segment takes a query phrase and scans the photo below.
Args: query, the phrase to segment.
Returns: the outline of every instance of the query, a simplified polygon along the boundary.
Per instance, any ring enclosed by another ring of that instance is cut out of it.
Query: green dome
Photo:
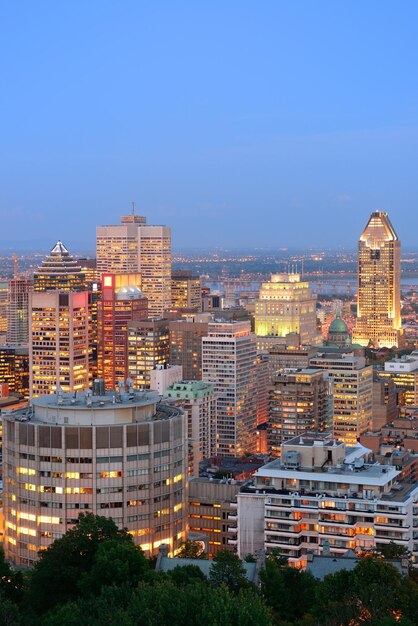
[[[336,317],[330,325],[329,328],[329,333],[336,333],[340,334],[349,332],[346,324],[340,317]]]

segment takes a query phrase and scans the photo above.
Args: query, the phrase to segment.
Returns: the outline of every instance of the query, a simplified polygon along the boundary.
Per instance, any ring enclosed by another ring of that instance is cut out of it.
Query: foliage
[[[221,585],[225,585],[232,591],[236,592],[247,585],[246,571],[242,562],[236,554],[228,551],[219,551],[214,557],[210,572],[210,580],[215,587],[220,587]]]

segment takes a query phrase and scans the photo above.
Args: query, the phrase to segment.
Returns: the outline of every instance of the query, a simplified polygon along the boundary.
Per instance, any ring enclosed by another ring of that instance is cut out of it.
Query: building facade
[[[200,276],[194,276],[191,271],[184,270],[184,271],[177,270],[172,272],[172,282],[171,286],[172,300],[172,306],[176,308],[185,309],[192,309],[197,312],[201,312],[202,304],[201,281]]]
[[[79,513],[87,511],[113,519],[120,528],[127,528],[148,557],[155,555],[161,543],[167,544],[172,555],[186,538],[187,510],[185,464],[185,430],[184,417],[179,409],[158,404],[158,397],[155,393],[137,394],[132,391],[118,395],[95,396],[80,394],[75,399],[65,395],[44,397],[33,400],[31,408],[14,412],[4,417],[3,452],[5,462],[3,503],[5,526],[5,556],[17,565],[33,565],[39,553],[76,524]]]
[[[202,337],[202,380],[213,387],[217,395],[217,454],[227,456],[240,456],[247,452],[255,452],[256,444],[257,409],[256,388],[256,338],[251,332],[250,322],[214,322],[209,324],[207,337]]]
[[[212,318],[210,314],[202,314],[183,320],[178,320],[170,321],[169,325],[170,341],[170,363],[173,365],[181,365],[183,368],[183,378],[186,380],[201,380],[202,376],[202,337],[207,336],[208,330],[208,325]]]
[[[32,281],[23,276],[15,276],[9,283],[8,298],[7,321],[7,329],[6,340],[9,345],[29,345],[29,296],[33,286]]]
[[[329,417],[328,382],[325,377],[324,372],[312,369],[302,369],[295,371],[289,371],[276,374],[274,381],[269,390],[268,450],[269,454],[276,456],[280,456],[282,445],[290,439],[307,431],[324,432],[328,423]]]
[[[125,381],[128,375],[128,337],[127,332],[128,322],[134,320],[143,320],[148,318],[148,302],[137,285],[140,281],[140,276],[136,274],[119,274],[119,275],[104,273],[102,277],[102,296],[97,305],[97,311],[98,323],[97,328],[98,342],[98,377],[104,378],[106,389],[114,390],[119,380]]]
[[[55,393],[59,388],[65,392],[77,392],[88,388],[90,381],[90,365],[91,359],[90,328],[91,314],[90,307],[91,297],[89,292],[71,292],[49,291],[47,292],[32,292],[30,302],[30,389],[33,396]]]
[[[372,422],[373,392],[373,366],[366,366],[364,357],[360,357],[343,354],[330,355],[324,354],[311,358],[310,367],[326,370],[330,386],[330,394],[332,401],[332,426],[334,437],[350,445],[354,445],[361,433],[369,430]]]
[[[306,567],[309,553],[321,554],[326,546],[333,556],[340,556],[349,550],[369,551],[393,542],[411,552],[413,561],[417,563],[418,545],[415,530],[418,523],[418,484],[401,478],[401,471],[390,465],[381,465],[372,460],[371,451],[358,443],[352,448],[324,433],[309,433],[284,443],[281,457],[261,468],[255,475],[253,485],[242,489],[238,496],[238,552],[241,557],[261,549],[270,552],[275,549],[295,567]]]
[[[69,291],[84,291],[86,288],[86,277],[76,259],[70,255],[68,250],[61,241],[58,241],[45,259],[42,264],[34,274],[34,291],[43,292],[52,290]]]
[[[302,281],[299,274],[272,274],[270,282],[262,283],[258,299],[255,304],[255,335],[263,337],[269,336],[284,337],[291,333],[297,333],[300,337],[300,343],[307,345],[316,344],[319,340],[317,328],[316,309],[316,297],[313,293],[308,282]]]
[[[133,381],[134,387],[141,389],[149,389],[151,384],[151,371],[158,365],[168,364],[169,360],[169,333],[168,320],[164,319],[159,319],[149,320],[128,321],[128,375]]]
[[[386,212],[377,211],[372,213],[358,243],[358,280],[357,319],[356,326],[353,336],[353,341],[365,346],[386,347],[398,346],[401,338],[400,267],[400,256],[401,244]]]

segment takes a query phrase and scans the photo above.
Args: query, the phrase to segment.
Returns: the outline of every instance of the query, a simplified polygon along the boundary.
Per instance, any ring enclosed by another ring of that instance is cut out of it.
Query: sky
[[[0,246],[52,246],[59,238],[74,251],[95,248],[95,225],[118,223],[119,216],[130,212],[132,200],[149,223],[171,225],[174,249],[208,247],[289,247],[354,246],[372,210],[387,210],[404,246],[418,247],[418,3],[414,0],[393,1],[275,0],[3,0],[0,5]]]

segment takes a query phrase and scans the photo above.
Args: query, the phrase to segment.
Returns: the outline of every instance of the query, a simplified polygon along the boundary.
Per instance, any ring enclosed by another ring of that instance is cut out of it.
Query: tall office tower
[[[128,322],[128,375],[133,381],[134,387],[140,389],[149,389],[151,380],[151,371],[159,364],[165,364],[169,362],[169,337],[168,320],[164,319],[157,319],[153,320],[140,320]]]
[[[114,390],[119,380],[125,381],[128,375],[127,325],[129,321],[148,319],[148,303],[138,286],[141,277],[137,274],[104,274],[102,276],[102,298],[98,303],[98,376],[104,379],[106,389]]]
[[[179,308],[193,309],[197,312],[201,312],[202,304],[201,281],[200,276],[194,276],[191,271],[183,270],[185,271],[177,270],[172,272],[172,307]]]
[[[59,388],[64,392],[70,392],[81,391],[89,387],[89,366],[91,357],[90,336],[90,294],[86,292],[72,292],[50,291],[45,293],[39,292],[32,292],[30,299],[30,383],[31,394],[35,397],[45,394],[53,394]]]
[[[149,317],[162,317],[164,313],[171,307],[171,228],[164,226],[143,226],[138,229],[138,250],[139,270],[142,280],[141,287],[144,294],[148,299]]]
[[[141,273],[141,286],[144,296],[148,298],[150,316],[160,317],[171,307],[171,228],[164,226],[147,226],[145,217],[133,215],[121,217],[121,224],[114,226],[104,226],[98,227],[96,232],[97,238],[96,250],[97,254],[97,270],[100,274],[104,272],[117,273]]]
[[[344,354],[337,354],[329,355],[323,354],[311,358],[310,367],[322,369],[327,371],[330,384],[330,391],[332,402],[332,416],[334,437],[350,445],[355,445],[359,436],[370,428],[372,420],[373,390],[373,366],[366,366],[365,357],[351,356]]]
[[[127,528],[148,557],[156,555],[161,544],[167,544],[172,556],[186,539],[187,515],[186,471],[186,435],[185,418],[181,410],[159,403],[159,396],[152,392],[139,394],[130,391],[118,395],[115,402],[113,393],[106,395],[79,394],[75,397],[51,395],[34,399],[30,410],[26,409],[4,418],[5,425],[3,442],[4,474],[3,510],[6,523],[5,550],[7,556],[14,564],[31,565],[36,561],[39,550],[45,549],[57,538],[76,525],[79,513],[87,511],[110,518],[121,528]]]
[[[29,295],[32,289],[33,282],[24,276],[15,275],[9,282],[8,301],[8,311],[7,309],[8,325],[6,339],[7,343],[13,345],[28,345],[29,341]]]
[[[0,384],[7,384],[10,392],[16,393],[28,397],[29,395],[29,348],[26,346],[8,346],[0,346]]]
[[[169,399],[178,407],[182,408],[187,416],[189,453],[188,470],[189,476],[199,476],[199,462],[216,455],[216,396],[212,385],[199,381],[180,381],[167,388],[164,393],[164,399]]]
[[[1,343],[5,342],[6,338],[7,330],[7,320],[8,298],[8,282],[1,281],[0,284],[0,341]]]
[[[257,419],[256,384],[256,337],[251,332],[250,322],[215,322],[209,324],[207,337],[202,337],[202,377],[203,381],[213,386],[217,395],[217,454],[224,456],[240,456],[247,452],[253,452],[256,448],[256,423]]]
[[[275,374],[286,369],[304,369],[308,368],[310,359],[318,353],[318,348],[314,347],[298,347],[298,348],[283,346],[274,346],[269,350],[268,357],[268,365],[270,382],[273,382]]]
[[[68,250],[59,240],[52,249],[42,264],[34,274],[34,291],[43,292],[51,290],[72,291],[81,291],[85,290],[85,277],[77,260],[69,254]]]
[[[132,215],[120,217],[121,223],[118,225],[100,226],[96,228],[96,265],[99,278],[102,272],[116,273],[138,273],[138,228],[146,224],[146,218],[142,216]]]
[[[203,314],[182,320],[178,320],[170,321],[169,325],[170,341],[170,365],[182,365],[183,369],[183,376],[184,380],[201,380],[202,376],[202,337],[207,336],[208,332],[208,324],[213,319],[211,314]]]
[[[270,282],[262,283],[257,301],[255,305],[255,334],[259,337],[284,337],[291,333],[297,333],[300,337],[300,343],[306,345],[315,344],[319,341],[316,316],[316,296],[313,294],[309,283],[301,280],[300,274],[272,274]],[[258,341],[262,345],[262,340]]]
[[[401,334],[400,295],[400,242],[386,212],[377,211],[372,213],[366,227],[361,236],[358,245],[358,285],[357,320],[353,341],[364,346],[370,345],[391,347],[399,345]]]
[[[328,421],[329,404],[328,399],[328,384],[323,371],[308,369],[277,373],[274,382],[269,391],[269,410],[268,443],[269,453],[275,456],[280,456],[282,444],[294,437],[310,430],[323,432]]]

